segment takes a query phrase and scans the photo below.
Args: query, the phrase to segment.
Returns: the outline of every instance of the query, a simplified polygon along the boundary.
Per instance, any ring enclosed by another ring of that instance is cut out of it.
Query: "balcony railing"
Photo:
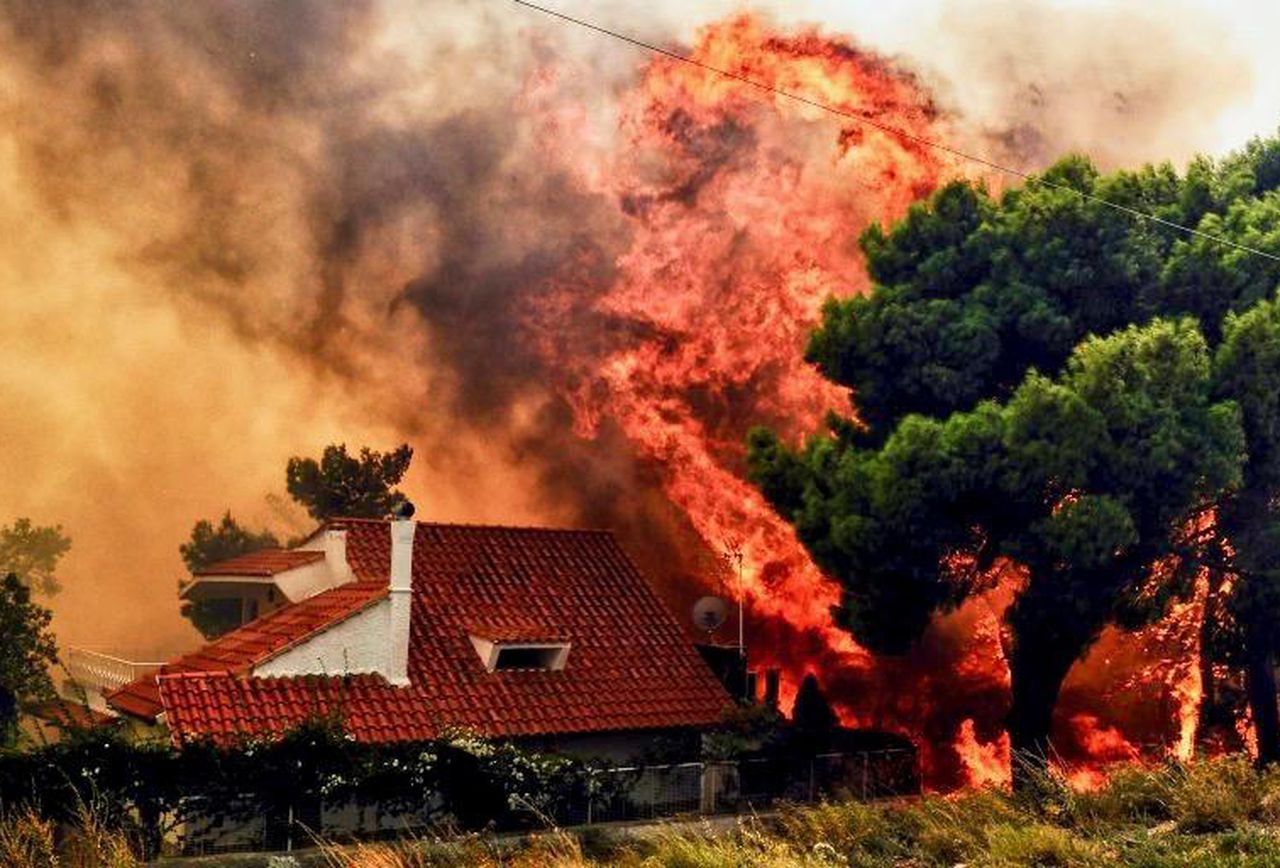
[[[85,690],[106,693],[117,689],[143,676],[157,671],[163,663],[157,662],[144,662],[132,661],[99,652],[81,648],[69,648],[63,660],[71,677]]]

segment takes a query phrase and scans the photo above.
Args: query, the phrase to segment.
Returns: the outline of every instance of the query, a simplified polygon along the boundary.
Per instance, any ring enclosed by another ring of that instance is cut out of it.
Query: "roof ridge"
[[[323,550],[271,546],[220,559],[190,571],[193,577],[229,575],[248,577],[269,577],[316,562],[324,557]]]
[[[472,529],[470,530],[490,530],[568,534],[589,534],[616,537],[616,532],[612,528],[596,527],[559,527],[543,525],[505,524],[478,522],[415,520],[415,524],[420,527]],[[322,530],[335,523],[377,524],[389,524],[393,519],[378,519],[358,517],[333,517],[316,529]]]
[[[154,675],[157,682],[164,680],[193,678],[197,679],[211,677],[239,677],[236,673],[230,670],[183,670],[171,672],[159,672]]]

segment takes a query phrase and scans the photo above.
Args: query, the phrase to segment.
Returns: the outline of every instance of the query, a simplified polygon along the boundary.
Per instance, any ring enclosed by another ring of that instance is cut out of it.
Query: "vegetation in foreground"
[[[1107,786],[1092,792],[1074,792],[1056,777],[1033,774],[1032,784],[1016,795],[990,790],[896,803],[868,804],[850,802],[781,810],[776,814],[701,825],[670,825],[627,831],[599,827],[575,831],[552,830],[515,840],[478,834],[347,846],[323,842],[311,850],[287,856],[223,856],[217,864],[325,866],[329,868],[396,868],[483,866],[498,868],[625,866],[632,868],[746,868],[750,866],[1028,866],[1280,866],[1280,771],[1257,772],[1245,757],[1234,756],[1191,765],[1116,770]],[[96,817],[100,809],[85,805],[72,828],[56,828],[32,812],[10,811],[0,823],[0,864],[16,866],[130,866],[140,864],[132,854],[128,836],[108,831]]]
[[[347,868],[418,866],[635,866],[639,868],[746,868],[750,866],[1079,866],[1280,866],[1280,771],[1257,772],[1246,757],[1234,756],[1183,767],[1119,769],[1105,788],[1086,793],[1072,791],[1060,778],[1032,773],[1032,784],[1016,796],[992,790],[888,804],[838,803],[784,810],[776,815],[742,818],[727,829],[664,826],[650,835],[623,837],[598,828],[579,834],[555,830],[504,848],[485,838],[350,847],[322,846],[314,864]]]

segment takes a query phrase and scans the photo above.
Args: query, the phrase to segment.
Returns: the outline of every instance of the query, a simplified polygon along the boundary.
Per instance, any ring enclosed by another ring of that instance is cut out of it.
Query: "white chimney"
[[[332,579],[331,586],[341,585],[352,580],[353,574],[346,557],[347,541],[347,533],[345,529],[328,529],[325,533],[323,542],[324,546],[325,562],[329,570]]]
[[[412,555],[416,523],[411,519],[395,519],[390,523],[391,543],[390,576],[389,590],[388,661],[386,676],[393,685],[409,685],[407,669],[410,634],[410,618],[412,594]]]

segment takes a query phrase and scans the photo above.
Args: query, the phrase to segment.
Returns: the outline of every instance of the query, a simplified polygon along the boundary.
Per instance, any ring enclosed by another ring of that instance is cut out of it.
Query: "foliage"
[[[741,818],[735,826],[669,825],[657,832],[630,836],[598,862],[569,845],[557,851],[570,856],[533,864],[655,866],[897,866],[915,868],[964,864],[997,868],[1020,866],[1272,866],[1280,863],[1280,839],[1274,818],[1259,810],[1238,814],[1229,830],[1196,832],[1150,814],[1147,805],[1131,800],[1131,794],[1164,792],[1170,804],[1191,802],[1214,790],[1223,803],[1257,804],[1280,795],[1280,781],[1254,771],[1240,758],[1226,758],[1186,768],[1127,769],[1096,793],[1076,793],[1058,778],[1044,789],[1059,789],[1066,800],[1053,799],[1062,810],[1049,810],[1030,799],[992,790],[971,792],[955,797],[930,796],[913,802],[878,803],[836,802],[813,806],[785,808],[774,816]],[[412,850],[385,848],[378,853],[389,861],[330,861],[334,865],[516,864],[538,852],[540,844],[479,847],[472,841],[468,862],[413,862]],[[1103,817],[1082,806],[1102,802],[1116,809]],[[553,838],[563,842],[565,833],[553,833]],[[439,852],[439,844],[430,844],[429,852]],[[1113,786],[1125,792],[1108,793]]]
[[[228,510],[216,526],[208,520],[200,520],[194,525],[189,541],[179,546],[179,551],[184,562],[190,571],[194,572],[218,562],[263,549],[278,547],[280,543],[274,534],[266,529],[256,532],[249,530],[238,523]]]
[[[320,460],[298,457],[290,458],[286,468],[287,489],[292,498],[306,508],[311,517],[319,521],[340,517],[383,518],[406,499],[394,488],[408,469],[413,452],[407,444],[383,454],[363,447],[358,456],[350,456],[344,443],[326,447]],[[183,560],[192,572],[216,562],[265,548],[277,547],[281,543],[270,530],[252,531],[239,524],[228,511],[216,526],[208,520],[200,520],[193,528],[190,540],[179,547]],[[239,625],[241,614],[239,599],[209,599],[183,602],[181,612],[207,639],[212,639]]]
[[[1045,800],[992,789],[894,802],[833,802],[740,819],[736,825],[672,824],[644,833],[616,837],[603,847],[592,830],[548,830],[522,838],[492,835],[481,823],[451,833],[442,825],[436,835],[345,847],[324,839],[312,863],[339,866],[559,866],[577,868],[599,865],[646,866],[939,866],[1100,865],[1169,866],[1280,865],[1280,775],[1256,771],[1244,756],[1230,756],[1186,766],[1118,768],[1098,791],[1076,792],[1053,770],[1040,788]],[[458,750],[457,761],[477,764],[449,768],[449,774],[506,774],[505,792],[526,792],[530,784],[498,768],[511,756],[506,750],[457,733],[430,745],[405,746],[392,752],[348,742],[326,721],[316,721],[295,733],[290,747],[244,744],[220,748],[208,747],[185,759],[168,744],[143,748],[100,736],[47,751],[44,757],[26,756],[26,774],[41,766],[50,782],[58,771],[66,773],[52,803],[24,806],[13,788],[15,755],[0,756],[0,786],[10,799],[0,817],[0,862],[17,866],[136,864],[141,838],[131,821],[129,781],[149,775],[162,782],[238,779],[253,792],[262,774],[298,773],[297,807],[313,792],[367,763],[402,763],[417,753]],[[124,774],[132,750],[163,761],[136,775]],[[342,760],[319,756],[321,751],[348,755]],[[330,793],[347,793],[345,782]],[[76,793],[97,793],[77,801]]]
[[[31,589],[11,572],[0,581],[0,654],[0,744],[8,744],[15,737],[19,701],[49,698],[53,695],[53,686],[48,670],[57,660],[56,644],[49,628],[52,618],[51,612],[31,599]]]
[[[1017,748],[1042,746],[1057,690],[1069,667],[1109,623],[1139,623],[1159,613],[1164,601],[1187,586],[1185,574],[1171,569],[1153,593],[1149,579],[1151,565],[1171,552],[1177,532],[1204,504],[1238,482],[1243,448],[1238,411],[1232,403],[1212,401],[1209,355],[1203,339],[1191,321],[1156,321],[1083,342],[1056,378],[1030,373],[1003,403],[990,400],[941,420],[910,414],[880,447],[862,447],[838,439],[814,440],[803,454],[788,453],[767,432],[753,434],[754,473],[772,484],[775,502],[788,512],[817,561],[842,580],[844,591],[836,619],[874,650],[899,652],[918,636],[936,610],[954,605],[981,586],[996,563],[1014,561],[1026,570],[1027,583],[1007,614],[1016,641],[1010,657],[1014,688],[1011,731]],[[779,492],[777,480],[805,478],[802,489]]]
[[[777,709],[763,703],[747,702],[728,705],[722,713],[720,723],[702,737],[701,757],[713,760],[728,760],[754,753],[776,746],[782,737],[785,719]],[[673,757],[677,762],[688,758],[687,753]]]
[[[252,531],[239,524],[228,510],[216,526],[208,520],[200,520],[194,525],[189,541],[179,546],[179,551],[189,570],[193,572],[218,562],[266,548],[279,547],[279,540],[268,530]],[[239,625],[241,616],[239,600],[208,599],[204,600],[183,600],[180,613],[207,639],[212,639]],[[180,581],[180,590],[188,583]]]
[[[82,802],[68,823],[57,824],[31,808],[0,810],[0,864],[17,868],[97,868],[104,865],[113,868],[134,868],[143,864],[137,855],[138,847],[128,834],[104,820],[103,805]]]
[[[560,756],[527,751],[511,744],[489,742],[463,732],[449,733],[432,742],[364,744],[347,737],[334,717],[317,717],[273,740],[246,739],[229,744],[194,742],[178,748],[166,740],[132,741],[117,730],[100,728],[74,732],[65,740],[30,751],[0,752],[0,790],[8,808],[30,807],[40,819],[75,825],[88,804],[95,822],[104,830],[122,832],[144,853],[158,853],[163,836],[180,824],[210,811],[235,822],[261,817],[318,817],[321,803],[351,803],[422,813],[429,806],[434,820],[443,826],[465,829],[528,827],[585,798],[594,765]]]
[[[59,860],[54,839],[55,833],[54,824],[42,817],[33,809],[29,807],[19,811],[10,810],[0,816],[0,863],[12,866],[56,866]]]
[[[1260,302],[1241,314],[1227,315],[1215,362],[1218,392],[1233,397],[1240,406],[1249,456],[1243,485],[1236,495],[1221,502],[1216,529],[1222,533],[1209,540],[1210,564],[1242,575],[1247,581],[1238,582],[1216,630],[1210,633],[1220,657],[1244,667],[1262,760],[1280,760],[1280,721],[1273,698],[1276,692],[1272,663],[1280,645],[1272,625],[1280,614],[1280,299]]]
[[[27,518],[18,518],[12,525],[0,527],[0,575],[14,574],[28,586],[46,594],[54,594],[61,588],[55,575],[58,562],[71,548],[71,540],[64,534],[60,525],[49,527],[36,526]]]
[[[854,390],[857,419],[831,419],[831,432],[796,451],[767,431],[753,431],[749,442],[751,475],[769,500],[791,521],[814,558],[844,586],[836,620],[875,651],[905,651],[935,616],[990,586],[999,570],[1016,570],[1026,581],[1006,615],[1011,631],[1014,704],[1009,721],[1015,748],[1045,750],[1051,711],[1065,672],[1109,623],[1129,628],[1148,622],[1189,589],[1188,577],[1205,564],[1249,578],[1236,612],[1245,628],[1280,613],[1279,571],[1280,525],[1270,515],[1280,500],[1280,410],[1280,317],[1269,299],[1280,282],[1280,263],[1198,236],[1189,240],[1072,191],[1128,205],[1263,249],[1280,249],[1280,139],[1257,142],[1225,161],[1198,160],[1183,178],[1167,166],[1103,175],[1082,157],[1067,157],[1044,174],[1055,186],[1031,182],[994,200],[983,188],[961,180],[943,188],[889,230],[874,225],[860,239],[875,286],[870,295],[829,302],[806,355],[827,377]],[[1216,508],[1225,520],[1207,531],[1200,518]]]
[[[1254,771],[1246,756],[1234,756],[1190,767],[1180,785],[1175,787],[1171,803],[1175,820],[1181,830],[1193,832],[1218,832],[1243,827],[1249,820],[1259,818],[1263,808],[1267,780]]]
[[[1162,769],[1148,769],[1136,766],[1118,768],[1111,773],[1106,786],[1096,791],[1076,794],[1072,801],[1079,822],[1097,824],[1131,822],[1156,823],[1167,821],[1173,817],[1175,796],[1184,782],[1185,774],[1179,766],[1172,766]]]
[[[807,673],[803,679],[792,710],[793,725],[803,739],[817,741],[824,741],[838,724],[838,718],[820,687],[816,677],[813,673]]]
[[[286,471],[287,490],[294,499],[306,508],[309,514],[318,521],[339,517],[383,518],[405,501],[405,496],[392,488],[401,481],[411,462],[413,451],[406,443],[385,454],[364,447],[356,457],[348,454],[345,443],[326,447],[320,460],[294,457],[289,460]]]

